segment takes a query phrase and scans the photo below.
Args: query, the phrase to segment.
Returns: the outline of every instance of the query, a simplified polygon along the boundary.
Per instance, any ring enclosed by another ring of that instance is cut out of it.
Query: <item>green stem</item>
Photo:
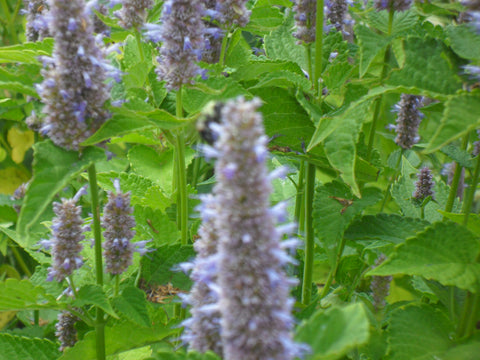
[[[137,44],[139,51],[141,62],[144,62],[145,60],[145,53],[142,44],[140,31],[139,33],[138,29],[136,30],[135,31],[135,36]]]
[[[302,160],[300,163],[299,176],[297,186],[297,191],[295,205],[295,220],[299,225],[301,214],[301,210],[303,209],[302,204],[304,192],[304,187],[305,165],[305,161]]]
[[[10,244],[10,249],[16,260],[19,265],[26,276],[30,278],[32,275],[31,271],[30,270],[26,264],[22,257],[18,251],[16,247],[16,244],[12,244],[11,246]]]
[[[314,195],[315,175],[316,169],[314,165],[309,163],[306,169],[305,194],[305,255],[302,288],[302,304],[307,305],[311,302],[311,294],[313,271],[314,245],[313,212],[313,201]]]
[[[120,280],[120,276],[121,275],[117,274],[115,276],[115,285],[114,296],[117,297],[119,293],[119,286]]]
[[[78,295],[76,287],[73,280],[73,275],[69,275],[68,278],[69,285],[72,290],[75,299],[78,299]]]
[[[226,51],[230,36],[230,32],[227,32],[222,40],[221,49],[219,60],[219,64],[223,67],[225,63]]]
[[[187,189],[186,176],[185,153],[185,143],[183,130],[180,130],[176,137],[176,149],[178,168],[177,176],[178,176],[177,188],[180,194],[180,204],[177,204],[177,210],[180,218],[181,238],[181,245],[187,245],[188,241],[188,206]],[[177,117],[183,117],[182,96],[182,89],[180,88],[177,93],[176,102],[176,111]]]
[[[103,271],[101,235],[99,200],[95,165],[91,164],[88,170],[89,182],[91,194],[93,225],[95,256],[96,282],[100,287],[103,287]],[[105,347],[105,334],[104,330],[105,326],[103,310],[99,307],[96,308],[96,321],[95,325],[96,335],[96,348],[97,360],[106,360]]]
[[[34,319],[34,325],[38,326],[39,324],[39,318],[40,320],[39,314],[39,310],[35,310],[33,311]]]
[[[87,312],[83,313],[73,308],[69,308],[68,310],[71,314],[76,316],[79,318],[89,326],[93,326],[95,325],[93,320],[88,314]]]
[[[309,78],[312,79],[313,75],[312,63],[311,58],[311,44],[306,44],[305,46],[307,62],[307,69]]]
[[[472,180],[471,185],[469,188],[468,194],[463,204],[462,211],[464,214],[464,218],[463,225],[467,226],[474,198],[478,183],[480,171],[480,156],[477,156],[476,167],[475,166],[474,174]],[[457,165],[457,167],[459,167],[460,168],[461,167]]]
[[[339,266],[340,260],[343,253],[346,242],[346,238],[342,237],[341,241],[337,250],[335,261],[330,271],[325,285],[322,290],[320,297],[321,299],[325,297],[328,293]]]
[[[371,155],[373,147],[375,137],[376,129],[378,125],[378,121],[380,113],[382,102],[383,97],[381,95],[376,101],[373,115],[372,124],[370,131],[368,144],[367,149],[367,161],[371,160]],[[390,55],[390,47],[392,46],[388,45],[385,51],[384,60],[380,77],[380,83],[382,84],[386,76],[388,69],[388,63]],[[389,12],[389,19],[387,36],[390,36],[393,28],[394,10],[392,7]]]
[[[422,205],[420,211],[420,217],[423,221],[425,218],[425,205]]]
[[[323,35],[324,13],[324,0],[317,0],[316,15],[316,21],[315,46],[315,63],[313,83],[317,94],[317,98],[320,99],[322,94],[322,90],[319,83],[322,71],[323,53]]]
[[[462,166],[461,168],[460,164],[456,163],[455,171],[454,174],[451,185],[449,194],[445,208],[445,212],[451,212],[453,208],[454,202],[457,195],[458,186],[462,171]],[[468,144],[469,134],[467,134],[462,141],[462,150],[466,150]],[[447,219],[444,215],[443,219],[444,221]]]
[[[201,158],[200,156],[196,156],[193,161],[193,165],[192,182],[192,187],[196,189],[197,188],[199,173],[200,168]]]

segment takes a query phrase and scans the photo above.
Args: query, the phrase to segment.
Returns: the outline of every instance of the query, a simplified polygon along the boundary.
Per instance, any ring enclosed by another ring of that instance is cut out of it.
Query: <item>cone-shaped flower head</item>
[[[204,36],[204,25],[202,17],[205,13],[205,9],[202,0],[165,0],[161,18],[162,25],[157,25],[151,24],[147,25],[147,35],[154,41],[162,41],[156,72],[160,80],[166,81],[166,86],[169,90],[173,89],[178,90],[183,84],[194,84],[194,77],[201,73],[201,70],[196,63],[201,59],[203,49],[205,45]]]
[[[376,9],[379,10],[388,10],[392,9],[395,11],[405,11],[409,9],[412,3],[412,0],[374,0],[374,4]]]
[[[48,21],[47,23],[46,15],[48,12],[48,6],[46,0],[24,0],[25,11],[26,15],[26,32],[25,32],[27,41],[40,41],[49,36]]]
[[[302,42],[307,43],[312,43],[315,41],[316,17],[316,0],[294,0],[294,4],[293,10],[295,13],[295,17],[296,31],[293,35]]]
[[[402,94],[400,102],[395,105],[395,109],[398,113],[395,129],[397,135],[395,140],[396,144],[405,149],[409,149],[419,141],[418,130],[422,118],[422,114],[418,109],[421,105],[421,97],[416,96],[414,95]]]
[[[29,185],[28,181],[24,183],[22,183],[14,192],[14,193],[11,197],[12,200],[16,201],[20,201],[24,198]],[[20,213],[21,207],[22,206],[18,204],[16,204],[12,206],[17,213]]]
[[[105,83],[107,69],[111,68],[105,61],[104,54],[96,44],[93,32],[91,20],[87,13],[84,0],[49,0],[50,14],[49,28],[55,39],[55,44],[52,58],[43,57],[46,68],[42,71],[45,80],[37,89],[44,105],[45,121],[41,131],[47,134],[55,144],[64,148],[78,150],[80,143],[86,139],[101,126],[108,116],[103,106],[109,95],[108,89]]]
[[[51,281],[55,278],[58,281],[62,281],[68,276],[72,274],[74,270],[79,268],[84,264],[80,254],[83,247],[80,242],[84,239],[81,214],[81,206],[77,205],[78,198],[86,192],[84,187],[71,199],[62,199],[62,203],[53,203],[53,209],[56,216],[53,220],[51,228],[53,236],[51,240],[42,242],[45,247],[52,247],[52,256],[53,260],[52,265],[49,269],[49,272],[47,280]]]
[[[218,241],[217,232],[215,226],[215,219],[217,215],[216,204],[214,197],[210,195],[202,198],[202,203],[201,207],[202,215],[202,224],[198,232],[199,237],[194,244],[194,248],[197,254],[193,264],[188,264],[192,267],[191,278],[194,282],[192,289],[186,300],[187,303],[191,305],[191,311],[192,317],[185,322],[185,330],[182,336],[183,340],[188,343],[191,349],[196,350],[203,353],[209,350],[214,352],[222,357],[222,342],[220,336],[220,312],[218,308],[218,293],[213,290],[217,286],[217,251]]]
[[[58,316],[58,321],[55,327],[55,334],[61,344],[59,350],[64,351],[68,347],[73,347],[77,341],[77,331],[74,326],[78,319],[75,315],[72,314],[68,311],[61,311]]]
[[[115,14],[120,20],[119,22],[122,27],[129,29],[133,27],[138,28],[143,26],[147,14],[147,10],[153,6],[154,0],[123,0],[121,9],[115,12]]]
[[[219,22],[223,25],[224,28],[229,29],[233,28],[234,26],[243,27],[247,24],[250,18],[251,12],[246,8],[246,4],[249,0],[218,0],[217,2],[216,9],[219,13],[218,18]]]
[[[106,229],[103,233],[105,240],[103,245],[104,249],[104,254],[107,272],[113,275],[123,273],[132,263],[133,254],[135,247],[131,240],[135,234],[133,228],[136,225],[134,217],[132,215],[133,209],[130,205],[130,192],[126,193],[122,193],[120,187],[119,180],[115,178],[114,185],[116,192],[108,192],[108,201],[104,208],[102,220],[102,226]]]
[[[353,19],[347,19],[348,11],[347,13],[348,7],[353,5],[353,0],[325,0],[325,16],[336,29],[343,32],[348,34],[345,29],[345,25],[353,25]]]
[[[434,193],[433,186],[434,188],[433,176],[430,169],[427,167],[423,167],[417,175],[418,179],[415,184],[416,188],[412,196],[418,200],[422,200],[430,196],[434,199]]]
[[[376,310],[384,308],[386,304],[385,298],[389,295],[390,285],[392,280],[392,276],[373,276],[370,284],[370,288],[372,292],[373,304]],[[381,254],[378,258],[375,263],[375,267],[379,266],[386,258],[385,254]]]
[[[234,360],[256,360],[261,359],[290,360],[296,356],[299,348],[292,340],[290,332],[293,326],[291,312],[292,300],[288,297],[292,280],[285,275],[284,267],[291,259],[284,251],[280,241],[287,227],[293,232],[292,226],[276,227],[279,214],[278,208],[269,208],[269,197],[272,191],[271,178],[266,167],[268,152],[266,146],[268,139],[264,132],[261,114],[255,111],[260,105],[260,100],[256,99],[249,101],[240,98],[226,103],[222,110],[222,124],[211,124],[218,133],[218,138],[214,144],[218,157],[215,168],[217,183],[213,191],[217,204],[217,212],[215,225],[219,239],[218,262],[218,285],[221,290],[219,305],[222,317],[221,328],[225,359]]]

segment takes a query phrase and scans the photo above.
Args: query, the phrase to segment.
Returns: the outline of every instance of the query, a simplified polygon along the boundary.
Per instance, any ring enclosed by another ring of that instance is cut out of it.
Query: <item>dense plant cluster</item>
[[[480,5],[479,1],[411,0],[247,0],[0,0],[0,28],[0,359],[103,360],[107,359],[242,360],[356,360],[477,359],[480,352],[480,249],[478,184],[480,177]]]

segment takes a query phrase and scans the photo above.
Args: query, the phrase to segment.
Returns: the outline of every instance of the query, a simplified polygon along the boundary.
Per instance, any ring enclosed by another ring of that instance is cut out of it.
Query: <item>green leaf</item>
[[[213,77],[201,83],[212,89],[219,90],[221,91],[217,94],[207,94],[203,91],[196,89],[185,88],[183,94],[183,101],[184,109],[190,113],[194,113],[202,110],[209,101],[223,101],[243,95],[247,98],[251,97],[248,91],[243,88],[239,83],[231,78],[227,78],[223,77]]]
[[[39,42],[34,43],[28,42],[27,43],[10,46],[2,47],[0,50],[0,63],[14,63],[35,64],[39,64],[38,57],[42,55],[51,55],[53,48],[53,39],[49,38]]]
[[[34,87],[26,85],[22,83],[13,81],[11,82],[0,81],[0,89],[4,89],[9,91],[12,92],[16,92],[31,96],[37,98],[39,97]]]
[[[329,360],[342,359],[348,352],[365,343],[369,340],[369,321],[365,309],[361,303],[356,303],[341,307],[334,307],[327,310],[319,310],[309,319],[298,327],[295,339],[299,342],[308,344],[311,348],[311,353],[305,360]]]
[[[250,57],[251,53],[251,49],[249,45],[245,39],[242,34],[242,29],[236,29],[231,36],[230,41],[225,57],[225,64],[230,67],[234,68],[243,65],[247,63]]]
[[[113,310],[106,295],[100,286],[96,285],[85,285],[78,291],[76,299],[72,303],[74,306],[81,307],[85,305],[93,305],[98,307],[104,310],[108,314],[116,318],[118,318],[117,314]]]
[[[172,324],[159,324],[152,327],[142,327],[130,322],[126,322],[117,325],[105,327],[105,347],[107,356],[121,353],[125,351],[141,347],[162,341],[169,336],[178,333],[178,329],[174,328]],[[58,360],[93,360],[97,359],[96,350],[96,335],[94,330],[86,334],[84,338],[76,343],[74,347],[68,348]]]
[[[480,264],[475,261],[480,250],[480,245],[476,236],[463,227],[453,223],[436,223],[416,236],[397,246],[392,256],[378,267],[368,272],[368,276],[377,275],[383,276],[396,274],[419,275],[427,279],[436,280],[444,285],[450,285],[477,293],[480,289]]]
[[[120,181],[120,185],[122,189],[127,189],[131,194],[131,205],[138,205],[147,206],[155,210],[164,211],[171,203],[170,199],[164,194],[160,187],[151,180],[134,173],[123,173],[110,172],[108,173],[101,173],[97,174],[97,181],[104,190],[114,191],[112,179],[118,178]]]
[[[292,36],[292,29],[294,26],[294,21],[293,12],[290,12],[290,14],[282,25],[265,37],[264,44],[267,57],[271,59],[278,60],[291,61],[298,64],[303,69],[307,69],[307,64],[306,53],[304,47],[297,44],[297,39]]]
[[[394,11],[394,17],[392,27],[392,35],[409,29],[416,25],[418,20],[418,16],[415,11],[408,10],[400,12]],[[389,14],[388,11],[370,11],[368,13],[367,20],[368,24],[386,34],[388,33]]]
[[[466,151],[461,149],[457,146],[450,144],[440,149],[440,151],[450,157],[450,158],[461,166],[467,168],[473,168],[473,163],[471,154]]]
[[[356,25],[355,28],[355,33],[358,38],[359,45],[360,61],[360,77],[362,77],[366,74],[374,59],[380,54],[384,53],[389,42],[389,38],[387,38],[381,35],[376,33],[367,27],[363,25]]]
[[[477,360],[478,356],[480,352],[480,341],[472,341],[472,342],[464,344],[457,345],[449,350],[444,354],[441,357],[442,360]]]
[[[185,290],[189,290],[191,283],[189,277],[182,272],[178,270],[178,264],[191,260],[195,255],[192,245],[183,246],[179,244],[174,245],[166,245],[158,247],[156,251],[149,254],[149,258],[145,257],[142,260],[142,269],[144,277],[147,283],[160,284],[166,284],[171,282],[173,286]]]
[[[275,60],[264,58],[260,58],[238,68],[231,76],[234,80],[239,81],[243,81],[256,80],[260,78],[262,74],[272,72],[283,70],[295,73],[301,75],[303,75],[301,68],[295,63],[291,61]]]
[[[469,216],[469,220],[467,226],[467,227],[472,233],[478,235],[476,236],[480,236],[480,215],[472,213],[470,213]],[[440,210],[438,210],[442,215],[460,225],[463,225],[463,223],[465,219],[465,214],[463,214],[451,213]]]
[[[176,224],[170,220],[166,214],[158,210],[152,210],[150,207],[136,206],[134,210],[134,215],[137,223],[136,226],[137,235],[141,240],[153,239],[155,247],[161,246],[167,244],[174,244],[180,237]]]
[[[251,32],[255,34],[261,35],[265,35],[272,31],[283,23],[283,15],[280,10],[280,9],[269,4],[264,4],[266,2],[262,1],[256,3],[251,13],[249,22],[243,30]]]
[[[431,306],[424,305],[418,306],[414,305],[412,306],[402,307],[391,313],[387,330],[389,346],[389,359],[396,360],[415,360],[440,359],[443,352],[454,345],[450,335],[454,332],[454,328],[445,315]]]
[[[303,152],[302,145],[309,142],[313,133],[314,128],[309,116],[299,104],[296,99],[288,90],[279,88],[270,87],[268,88],[252,89],[252,93],[262,99],[263,104],[260,110],[263,115],[266,132],[268,136],[276,136],[275,143],[279,146],[287,146],[296,151]]]
[[[31,227],[41,215],[57,193],[68,184],[71,179],[89,167],[92,163],[103,160],[105,157],[103,150],[96,148],[86,148],[79,158],[79,152],[71,151],[67,151],[54,145],[51,141],[47,140],[34,145],[34,164],[33,162],[34,175],[26,193],[17,226],[17,230],[20,236],[25,236]]]
[[[362,124],[368,120],[370,116],[369,110],[371,102],[367,101],[355,104],[338,119],[335,119],[336,125],[336,129],[326,138],[324,146],[327,157],[334,168],[341,172],[341,177],[352,189],[355,195],[359,196],[359,190],[355,176],[356,152],[356,146],[361,128]]]
[[[445,109],[442,119],[425,152],[427,153],[431,153],[445,146],[455,140],[461,138],[468,133],[480,126],[480,91],[476,91],[471,93],[463,93],[450,97],[445,104]]]
[[[346,239],[354,241],[361,240],[380,240],[392,242],[397,244],[402,243],[408,238],[416,235],[416,233],[422,231],[429,223],[423,220],[392,214],[385,214],[381,213],[376,215],[366,215],[355,221],[349,226],[344,235]]]
[[[450,55],[447,48],[441,41],[429,38],[423,38],[411,37],[404,40],[405,59],[405,63],[404,67],[398,70],[393,70],[390,77],[386,83],[390,85],[399,85],[409,87],[414,87],[442,94],[452,94],[461,88],[461,82],[458,74],[458,69],[452,65],[448,57]],[[437,75],[442,73],[442,77]]]
[[[29,280],[20,280],[10,278],[3,282],[0,282],[0,311],[6,311],[15,310],[20,311],[30,309],[44,309],[48,308],[53,309],[61,309],[65,307],[61,304],[57,304],[56,299],[52,296],[47,294],[43,288],[34,286]]]
[[[264,87],[270,87],[293,88],[298,88],[306,92],[310,92],[313,90],[311,82],[302,74],[302,75],[283,70],[279,70],[281,71],[270,72],[261,77],[259,82],[255,85],[249,89]]]
[[[139,325],[147,327],[152,325],[148,313],[146,305],[145,293],[141,290],[135,287],[130,287],[123,289],[121,296],[113,298],[113,304],[116,310],[126,318],[134,322]]]
[[[0,360],[50,360],[57,359],[61,354],[57,347],[59,345],[47,339],[31,338],[10,335],[5,333],[0,333],[0,348],[2,349],[0,353]]]
[[[353,196],[350,189],[344,184],[335,181],[316,188],[313,206],[313,219],[315,232],[326,251],[332,264],[333,264],[336,254],[336,250],[339,242],[343,236],[344,232],[354,218],[366,208],[378,202],[381,198],[381,193],[378,189],[372,188],[366,188],[361,199],[357,198]]]
[[[470,25],[471,24],[462,24],[458,25],[451,25],[447,26],[446,30],[451,44],[451,48],[460,56],[466,59],[473,60],[480,59],[480,35],[476,34]]]

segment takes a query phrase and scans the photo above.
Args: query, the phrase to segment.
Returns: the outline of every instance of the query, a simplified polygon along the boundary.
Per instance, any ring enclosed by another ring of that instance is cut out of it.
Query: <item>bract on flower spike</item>
[[[223,341],[224,358],[231,360],[256,360],[260,359],[291,360],[297,356],[301,347],[293,342],[291,332],[294,322],[291,312],[293,300],[289,298],[290,287],[294,282],[288,278],[284,270],[287,263],[293,261],[281,246],[282,230],[276,226],[278,214],[269,208],[269,197],[272,191],[272,186],[266,166],[268,154],[266,146],[268,139],[264,132],[262,116],[255,110],[262,104],[258,98],[248,102],[241,97],[225,104],[222,110],[222,122],[216,126],[218,137],[214,145],[219,154],[215,167],[217,182],[213,191],[216,200],[217,212],[215,219],[215,226],[218,236],[218,286],[220,293],[219,306],[221,314],[221,334]]]
[[[396,144],[405,149],[409,149],[419,141],[418,130],[422,118],[422,114],[418,109],[421,105],[421,97],[402,93],[400,102],[395,105],[395,109],[398,113],[395,129],[397,135],[395,140]]]
[[[43,126],[40,131],[49,136],[55,144],[69,150],[78,150],[81,143],[96,131],[108,119],[108,113],[103,107],[105,102],[109,97],[108,85],[104,82],[111,67],[106,61],[103,52],[97,45],[94,37],[91,19],[87,12],[84,0],[50,0],[49,25],[50,31],[53,35],[55,42],[52,58],[44,57],[45,68],[41,71],[45,80],[36,88],[44,105],[43,111],[45,115]]]
[[[59,348],[60,351],[64,351],[68,347],[73,347],[77,341],[77,331],[74,326],[77,321],[79,320],[77,316],[74,315],[68,311],[61,311],[58,315],[58,321],[55,327],[55,334],[61,344]]]
[[[26,29],[25,33],[27,41],[35,42],[36,41],[40,41],[49,36],[48,22],[47,21],[46,16],[48,12],[48,6],[46,0],[24,0],[24,5],[26,16]]]
[[[386,10],[388,11],[392,9],[395,11],[405,11],[409,9],[412,3],[412,0],[374,0],[374,5],[377,10]]]
[[[430,169],[427,167],[423,167],[417,175],[418,179],[415,184],[416,188],[412,196],[418,200],[422,200],[430,196],[434,199],[434,193],[433,186],[434,188],[433,176]]]
[[[353,0],[325,0],[325,16],[330,22],[338,31],[342,31],[345,35],[349,35],[345,28],[348,25],[353,25],[353,19],[347,19],[348,11],[348,7],[353,5]]]
[[[202,203],[201,207],[202,215],[202,224],[198,232],[200,237],[195,241],[194,246],[197,256],[191,265],[192,271],[190,276],[194,283],[186,301],[191,307],[190,311],[193,316],[184,323],[185,330],[181,338],[188,344],[190,348],[203,353],[210,350],[221,356],[223,351],[220,335],[220,312],[218,308],[218,296],[217,292],[213,290],[217,286],[217,247],[218,243],[217,232],[215,226],[215,218],[217,214],[215,197],[208,195],[202,198]]]
[[[124,193],[121,191],[119,179],[113,180],[116,193],[108,191],[108,201],[105,205],[102,220],[102,226],[106,229],[103,233],[105,240],[103,245],[106,271],[113,275],[122,274],[132,263],[133,253],[138,252],[142,255],[149,251],[144,247],[148,241],[141,241],[134,244],[131,241],[135,234],[134,228],[136,224],[134,217],[132,215],[133,209],[130,205],[130,192]]]
[[[203,36],[205,32],[202,17],[205,13],[205,9],[202,0],[166,0],[163,5],[163,9],[161,19],[162,25],[146,24],[147,34],[153,41],[162,42],[156,72],[159,80],[166,81],[166,87],[169,91],[173,89],[178,90],[182,85],[194,83],[194,77],[201,74],[201,70],[196,63],[201,59],[202,54],[205,44]]]
[[[123,28],[129,29],[133,27],[140,28],[144,24],[148,9],[152,7],[154,2],[153,0],[122,0],[122,8],[119,10],[114,12],[114,15],[119,18],[119,23]]]
[[[62,199],[61,203],[54,203],[53,207],[56,217],[53,219],[51,228],[53,235],[51,241],[43,241],[42,246],[47,247],[51,246],[53,260],[52,265],[49,269],[47,280],[50,281],[54,279],[61,281],[73,273],[73,271],[81,267],[83,263],[80,253],[83,247],[80,242],[85,239],[82,226],[83,222],[81,215],[81,206],[76,205],[80,196],[86,193],[86,187],[82,187],[72,199]]]
[[[295,13],[295,20],[296,30],[293,35],[301,42],[307,43],[312,43],[315,41],[316,17],[316,0],[294,0],[293,10]]]
[[[392,276],[373,276],[370,284],[370,288],[372,292],[373,304],[376,310],[384,308],[386,304],[385,300],[389,293],[390,288],[390,284],[393,278]],[[383,262],[386,260],[386,256],[382,253],[375,262],[375,267],[379,266]]]

